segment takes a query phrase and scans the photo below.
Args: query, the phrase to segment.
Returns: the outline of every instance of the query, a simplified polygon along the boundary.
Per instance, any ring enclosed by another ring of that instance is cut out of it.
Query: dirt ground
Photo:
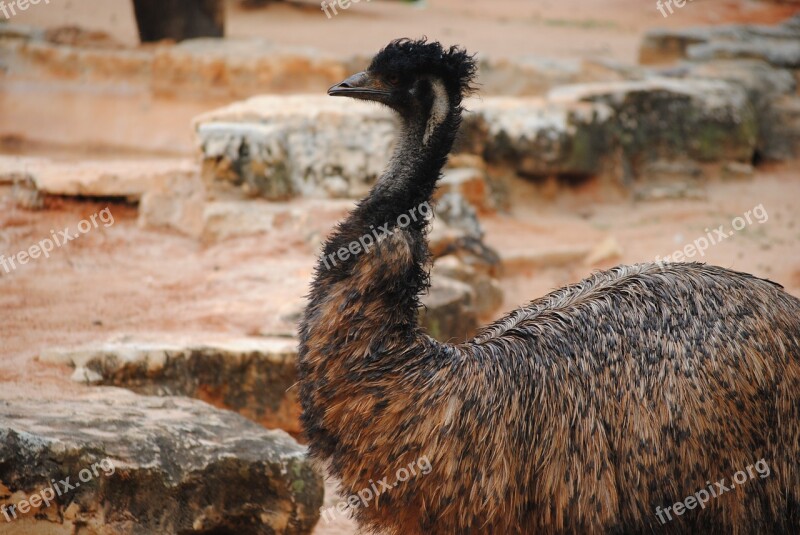
[[[66,227],[74,230],[80,221],[108,207],[113,215],[113,224],[96,228],[51,253],[7,273],[0,264],[0,398],[32,395],[58,400],[83,388],[69,381],[70,370],[37,363],[36,356],[48,347],[67,347],[132,335],[140,337],[258,335],[281,305],[303,298],[314,262],[314,245],[305,235],[230,239],[210,246],[174,233],[142,229],[136,223],[136,208],[125,204],[69,199],[51,199],[45,211],[27,211],[15,206],[0,185],[0,254],[12,255]],[[592,270],[622,263],[649,261],[668,255],[722,226],[729,236],[695,259],[773,279],[800,297],[800,181],[797,163],[759,167],[752,178],[708,183],[706,200],[602,201],[594,183],[557,192],[521,181],[512,186],[511,211],[482,218],[489,245],[504,254],[536,254],[571,247],[595,248],[608,239],[619,247],[620,254],[591,265],[581,262],[539,267],[503,277],[504,311],[590,274]],[[335,54],[370,53],[394,36],[423,34],[453,42],[469,43],[471,48],[496,57],[532,54],[555,57],[605,57],[633,63],[641,35],[646,28],[740,21],[777,22],[797,8],[753,2],[697,0],[664,19],[650,0],[554,0],[535,2],[504,0],[430,0],[422,7],[396,2],[362,2],[328,21],[316,3],[248,10],[231,2],[228,15],[230,36],[264,36],[276,42],[316,47]],[[136,40],[128,1],[106,0],[99,2],[68,2],[34,6],[13,21],[44,26],[75,22],[107,31],[126,43]],[[25,103],[24,88],[13,88],[13,100],[0,84],[0,106],[30,106],[31,114],[58,114],[70,101],[57,94]],[[148,121],[183,121],[202,110],[203,103],[177,103],[181,110],[163,115],[142,113],[138,123],[124,125],[143,135],[158,135],[158,124]],[[90,155],[46,146],[21,146],[18,151],[76,160]],[[316,535],[343,535],[356,532],[347,519],[319,524]],[[112,116],[120,105],[112,99],[79,112]],[[751,212],[751,222],[734,231],[738,217]],[[181,142],[177,151],[185,154],[191,145]],[[82,96],[81,106],[91,106],[91,100]]]
[[[336,56],[370,55],[394,38],[426,36],[448,43],[459,44],[481,57],[496,58],[600,59],[635,65],[641,38],[646,30],[656,27],[680,27],[737,22],[777,23],[798,10],[797,6],[745,0],[694,0],[665,18],[656,7],[656,0],[608,0],[600,3],[589,0],[429,0],[417,3],[362,0],[328,19],[315,0],[268,4],[257,9],[246,9],[240,0],[227,0],[226,31],[229,38],[259,37],[276,44],[304,47]],[[0,78],[0,133],[31,138],[37,141],[11,150],[44,153],[59,147],[109,151],[140,149],[150,153],[190,155],[195,147],[191,130],[187,126],[193,117],[230,102],[181,98],[155,98],[148,89],[127,81],[104,85],[87,80],[68,79],[57,85],[26,79]],[[137,36],[131,0],[74,0],[35,5],[15,16],[11,22],[46,28],[67,25],[79,25],[85,29],[104,31],[123,44],[135,47]],[[321,95],[327,87],[308,89]],[[0,152],[5,150],[0,138]]]
[[[136,223],[136,207],[104,202],[54,199],[43,212],[16,208],[7,196],[0,199],[0,249],[9,256],[66,227],[74,234],[80,221],[108,207],[113,215],[113,224],[102,224],[50,253],[8,272],[0,265],[0,326],[3,396],[13,383],[50,377],[64,379],[64,370],[51,370],[30,360],[47,347],[79,345],[90,341],[134,334],[156,337],[163,333],[256,335],[266,327],[278,306],[303,299],[314,263],[314,244],[303,235],[241,237],[210,245],[171,232],[142,229]],[[589,266],[582,261],[535,268],[500,278],[506,294],[504,309],[511,309],[564,284],[577,281],[597,269],[624,263],[651,261],[670,254],[721,226],[730,236],[707,249],[705,256],[692,258],[771,279],[784,285],[789,292],[800,296],[800,226],[796,218],[800,203],[800,185],[794,164],[759,171],[754,179],[710,182],[707,200],[687,200],[598,202],[591,184],[547,199],[540,187],[520,182],[514,190],[511,212],[482,217],[488,244],[506,256],[555,252],[569,248],[594,248],[613,237],[622,254]],[[744,217],[749,210],[752,214],[748,225]],[[321,226],[329,228],[335,221],[326,221]]]
[[[466,44],[472,49],[493,57],[518,57],[528,55],[552,57],[585,57],[598,56],[630,63],[635,61],[641,35],[648,27],[676,27],[733,22],[752,22],[775,23],[797,11],[797,7],[762,2],[734,0],[694,0],[665,18],[656,7],[656,0],[608,0],[601,2],[586,0],[429,0],[416,3],[362,0],[328,18],[321,10],[319,1],[311,0],[267,4],[258,8],[247,8],[238,0],[229,0],[226,13],[226,36],[235,38],[257,36],[282,44],[313,47],[334,54],[371,53],[392,38],[426,35],[437,39]],[[47,26],[73,24],[105,31],[124,44],[135,45],[137,37],[131,1],[127,0],[72,0],[33,7],[13,17],[15,23]]]
[[[67,226],[73,234],[80,221],[108,207],[113,215],[113,225],[100,225],[51,253],[50,259],[40,258],[7,273],[0,267],[0,328],[2,373],[0,387],[3,398],[30,396],[31,391],[44,398],[68,397],[82,388],[69,381],[70,369],[47,366],[34,360],[42,350],[130,336],[140,338],[201,337],[258,334],[281,305],[303,298],[314,261],[312,245],[303,237],[274,239],[251,237],[228,240],[213,246],[203,246],[191,238],[138,228],[135,208],[118,204],[57,200],[44,212],[22,211],[5,198],[0,203],[1,250],[13,254]],[[622,254],[591,266],[581,262],[533,269],[500,280],[506,296],[503,310],[508,310],[564,284],[577,281],[595,269],[617,264],[654,260],[679,250],[722,225],[729,237],[709,247],[700,260],[769,278],[784,285],[789,292],[800,297],[800,227],[796,218],[800,204],[800,185],[794,165],[760,171],[753,180],[710,183],[706,200],[598,203],[591,185],[546,199],[540,187],[521,183],[515,187],[511,212],[483,218],[489,244],[505,254],[556,252],[572,246],[594,248],[610,238],[618,244]],[[349,520],[340,518],[329,525],[322,521],[316,535],[342,535],[354,532]],[[331,492],[327,503],[336,503]],[[750,211],[750,225],[743,217]]]
[[[115,221],[107,227],[102,224],[54,251],[49,259],[41,258],[7,273],[0,267],[0,327],[1,397],[29,396],[32,391],[45,398],[68,397],[82,388],[69,381],[70,370],[36,363],[37,354],[50,347],[78,346],[93,341],[132,336],[139,338],[201,337],[258,334],[281,305],[303,298],[314,261],[313,248],[303,236],[275,238],[245,237],[207,246],[177,234],[140,229],[136,223],[136,208],[119,204],[57,200],[44,212],[32,212],[15,208],[6,197],[0,203],[1,251],[13,254],[67,226],[73,234],[79,222],[108,207]],[[696,259],[769,278],[784,285],[789,292],[800,297],[800,227],[796,218],[800,204],[800,183],[794,165],[760,171],[753,180],[710,183],[707,200],[599,203],[591,185],[546,199],[540,187],[521,183],[515,187],[511,212],[483,218],[489,244],[505,254],[559,251],[567,247],[595,247],[612,237],[622,254],[590,266],[582,262],[532,269],[500,280],[506,296],[503,310],[508,310],[564,284],[577,281],[595,269],[618,264],[653,260],[679,250],[722,225],[729,237],[708,248],[704,257]],[[342,535],[355,532],[349,520],[340,518],[329,524],[321,521],[316,535]],[[736,218],[750,212],[750,224]],[[336,503],[332,491],[327,503]]]

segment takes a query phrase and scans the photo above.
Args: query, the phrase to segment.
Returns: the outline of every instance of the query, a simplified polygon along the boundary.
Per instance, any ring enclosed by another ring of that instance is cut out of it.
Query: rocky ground
[[[15,207],[6,198],[0,211],[6,251],[17,251],[51,234],[50,230],[70,226],[108,206],[114,215],[114,225],[94,230],[51,254],[0,278],[3,352],[2,398],[26,404],[34,392],[38,403],[66,402],[86,394],[82,383],[120,385],[145,394],[190,395],[224,408],[235,410],[255,421],[296,433],[296,407],[286,369],[292,370],[292,340],[273,336],[290,327],[294,306],[306,291],[314,252],[302,241],[284,241],[265,235],[237,237],[211,247],[172,232],[140,228],[136,209],[125,204],[59,199],[45,212],[32,212]],[[793,167],[784,164],[758,171],[750,178],[709,183],[703,198],[648,201],[600,202],[594,185],[563,191],[556,185],[518,184],[513,191],[510,212],[482,217],[487,243],[502,253],[505,274],[498,279],[505,297],[494,316],[561,285],[576,281],[596,269],[623,263],[653,260],[674,252],[721,225],[730,233],[732,220],[761,204],[769,219],[748,226],[707,251],[701,260],[780,281],[794,295],[800,295],[800,229],[796,221],[800,188]],[[337,519],[337,531],[322,521],[318,533],[349,533],[346,519]]]
[[[129,21],[107,6],[93,14],[117,42],[80,32],[42,32],[53,20],[88,19],[80,2],[0,26],[0,147],[0,364],[0,505],[16,504],[40,492],[51,478],[73,476],[107,458],[115,464],[113,475],[96,474],[66,497],[7,522],[0,515],[0,533],[73,533],[82,525],[103,533],[131,533],[158,525],[171,533],[252,532],[308,533],[323,502],[322,480],[303,459],[295,392],[296,325],[321,240],[381,171],[393,142],[393,119],[375,107],[312,95],[365,63],[361,43],[381,43],[392,16],[420,19],[408,6],[392,3],[363,4],[331,21],[302,4],[247,11],[232,2],[228,20],[236,40],[132,47]],[[422,322],[437,339],[464,340],[481,323],[559,286],[616,264],[658,260],[704,261],[770,278],[800,296],[800,181],[796,175],[800,150],[800,24],[785,6],[735,2],[691,5],[664,21],[655,9],[622,0],[593,5],[576,1],[535,8],[511,0],[493,4],[491,15],[469,2],[436,2],[419,30],[473,40],[486,53],[481,64],[482,98],[470,101],[462,135],[438,193],[431,247],[436,258]],[[320,520],[314,534],[354,534],[349,519]],[[328,44],[314,30],[336,23],[347,37]],[[769,23],[685,29],[693,23],[745,22]],[[336,505],[334,482],[327,482],[325,505]],[[262,22],[279,45],[264,44]],[[250,487],[269,488],[262,494],[241,492]],[[327,53],[295,47],[311,43]],[[646,30],[663,21],[666,30]]]

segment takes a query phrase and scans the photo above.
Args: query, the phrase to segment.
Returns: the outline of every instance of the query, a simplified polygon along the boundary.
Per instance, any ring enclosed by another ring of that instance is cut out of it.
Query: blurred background
[[[388,160],[394,141],[394,117],[377,107],[324,95],[329,86],[366,67],[372,55],[393,38],[425,36],[478,54],[480,92],[468,101],[464,124],[439,190],[431,241],[435,261],[421,319],[433,337],[462,342],[482,324],[553,289],[617,264],[663,260],[707,262],[769,278],[800,297],[800,95],[800,3],[750,0],[548,0],[307,1],[249,0],[5,0],[0,3],[0,373],[0,505],[15,503],[57,474],[75,474],[101,451],[125,468],[49,505],[9,520],[0,515],[0,533],[68,533],[77,526],[91,526],[95,533],[131,533],[135,525],[159,533],[356,533],[346,514],[318,520],[320,506],[336,507],[335,482],[326,481],[303,459],[296,391],[296,329],[318,250],[330,229],[368,190]]]

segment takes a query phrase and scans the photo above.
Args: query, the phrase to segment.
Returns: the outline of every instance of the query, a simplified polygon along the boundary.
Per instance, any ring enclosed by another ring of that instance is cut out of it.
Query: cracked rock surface
[[[175,397],[162,398],[139,396],[115,388],[101,388],[75,399],[53,402],[40,401],[34,398],[0,402],[0,532],[7,534],[45,533],[50,534],[156,534],[232,533],[243,534],[309,534],[317,520],[323,494],[323,481],[305,459],[305,450],[283,431],[268,431],[234,413],[219,410],[199,401]],[[46,505],[41,499],[57,493]]]

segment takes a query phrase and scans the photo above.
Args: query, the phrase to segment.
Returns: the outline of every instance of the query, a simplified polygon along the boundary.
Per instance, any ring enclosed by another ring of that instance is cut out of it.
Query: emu
[[[388,167],[369,193],[331,234],[317,266],[300,329],[300,395],[310,454],[340,481],[343,494],[356,494],[424,456],[431,469],[377,494],[374,499],[350,508],[364,532],[422,535],[613,533],[798,533],[800,520],[800,302],[770,280],[699,263],[622,265],[555,291],[513,311],[462,344],[437,343],[418,326],[419,295],[429,286],[429,255],[424,217],[399,225],[397,219],[430,200],[462,119],[462,99],[472,90],[476,61],[462,49],[420,39],[392,41],[374,57],[368,69],[330,88],[328,94],[377,102],[394,110],[401,119],[400,137]],[[370,245],[350,247],[380,227],[392,230]],[[769,467],[740,485],[738,471],[753,472],[754,464]],[[344,249],[346,260],[326,266],[323,259]]]

